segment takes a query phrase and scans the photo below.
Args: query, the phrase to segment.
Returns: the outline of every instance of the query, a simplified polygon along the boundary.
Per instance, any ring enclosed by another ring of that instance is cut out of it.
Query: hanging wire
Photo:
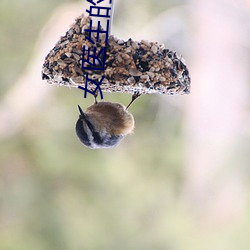
[[[115,0],[110,0],[112,1],[111,4],[111,11],[110,24],[109,31],[109,35],[111,35],[112,31],[111,33],[112,29],[113,21],[114,14],[115,2],[114,4]]]

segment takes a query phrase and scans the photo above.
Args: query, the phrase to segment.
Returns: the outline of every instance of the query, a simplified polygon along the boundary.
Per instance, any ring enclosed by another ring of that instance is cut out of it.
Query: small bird
[[[95,103],[86,109],[85,113],[78,104],[78,107],[80,114],[75,127],[77,136],[83,144],[87,147],[92,149],[105,148],[110,148],[118,145],[121,140],[127,135],[132,133],[134,128],[134,119],[131,113],[130,114],[127,110],[129,107],[140,94],[136,92],[132,97],[132,99],[127,108],[122,105],[118,103],[114,103],[106,101],[97,102],[95,97]]]

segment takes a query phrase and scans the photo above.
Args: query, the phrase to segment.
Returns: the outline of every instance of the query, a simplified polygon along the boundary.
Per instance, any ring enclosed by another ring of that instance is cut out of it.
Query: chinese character
[[[96,7],[90,6],[90,10],[87,10],[85,11],[89,13],[89,16],[102,17],[106,18],[110,18],[109,11],[112,9],[109,7]],[[100,14],[101,9],[102,10],[106,10],[106,14],[104,15],[105,14]],[[97,9],[96,14],[93,13],[93,9],[94,10]]]
[[[95,3],[91,0],[87,0],[87,2],[92,3],[90,4],[96,5],[96,3]]]
[[[87,0],[87,2],[92,3],[90,4],[96,5],[96,3],[95,3],[91,0]],[[101,0],[97,1],[97,3],[98,4],[104,1],[105,0]],[[109,3],[110,5],[112,2],[112,0],[110,0]]]
[[[107,20],[107,30],[105,31],[106,30],[101,30],[100,21],[98,21],[98,25],[97,30],[92,29],[92,20],[90,20],[90,29],[85,29],[84,31],[88,32],[89,33],[87,37],[86,35],[85,38],[89,40],[93,45],[94,43],[94,42],[91,38],[91,33],[97,33],[96,43],[97,42],[99,41],[99,34],[102,33],[106,33],[105,44],[107,46],[108,35],[109,27],[109,20]]]
[[[83,90],[85,91],[84,98],[88,97],[87,96],[87,92],[88,92],[93,95],[95,95],[95,94],[98,90],[99,92],[102,100],[103,98],[102,92],[100,86],[101,85],[104,78],[104,77],[103,75],[99,83],[89,78],[88,77],[88,73],[86,73],[86,75],[85,88],[84,88],[80,86],[78,86],[78,88]],[[92,91],[88,90],[88,81],[89,81],[94,84],[96,85],[96,87],[94,91]]]
[[[87,50],[87,59],[85,59],[85,46],[83,46],[82,63],[82,69],[99,70],[105,70],[106,49],[106,47],[99,49],[101,50],[97,53],[96,49],[98,48],[94,47],[94,50],[92,55],[89,47]]]

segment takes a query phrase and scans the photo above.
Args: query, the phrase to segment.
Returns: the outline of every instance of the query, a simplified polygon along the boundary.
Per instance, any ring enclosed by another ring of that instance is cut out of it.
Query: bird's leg
[[[140,91],[135,92],[132,96],[132,99],[130,103],[127,105],[126,110],[130,107],[133,102],[140,96],[142,95],[138,92]]]
[[[97,102],[97,98],[99,93],[99,90],[97,89],[94,94],[94,96],[95,104],[99,103]]]

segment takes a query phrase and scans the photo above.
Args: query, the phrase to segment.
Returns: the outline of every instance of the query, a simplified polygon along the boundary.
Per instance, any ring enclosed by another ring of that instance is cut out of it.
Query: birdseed
[[[96,41],[95,45],[85,38],[89,34],[83,30],[90,28],[90,23],[91,17],[82,15],[74,21],[75,22],[67,32],[65,36],[62,36],[55,46],[46,57],[42,70],[42,79],[47,81],[48,83],[63,86],[84,87],[86,80],[86,73],[88,73],[88,78],[95,80],[100,79],[103,75],[105,78],[100,86],[102,91],[107,92],[131,93],[138,92],[141,94],[151,94],[155,93],[162,94],[188,94],[190,91],[190,78],[188,69],[182,57],[178,56],[175,52],[164,48],[164,45],[160,45],[156,42],[151,42],[143,40],[139,42],[130,39],[126,41],[119,39],[112,35],[109,36],[107,46],[105,44],[105,34],[100,34],[98,42],[96,36],[92,35],[91,39]],[[90,48],[96,47],[100,50],[106,46],[106,51],[105,70],[82,69],[82,57],[87,58],[83,54],[83,46]],[[93,91],[97,86],[90,81],[88,81],[88,88]]]

